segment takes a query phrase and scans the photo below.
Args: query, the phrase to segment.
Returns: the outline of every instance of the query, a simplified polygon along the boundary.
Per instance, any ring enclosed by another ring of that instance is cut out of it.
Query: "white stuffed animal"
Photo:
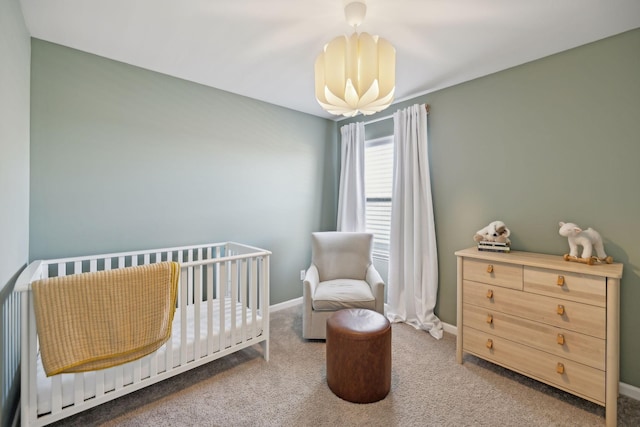
[[[510,244],[509,235],[510,237],[510,231],[502,221],[494,221],[482,229],[477,231],[473,238],[477,242],[483,241],[498,242],[503,243]]]
[[[568,237],[568,241],[570,249],[570,256],[578,258],[578,246],[582,246],[583,249],[581,258],[586,259],[591,258],[594,247],[600,260],[606,260],[607,256],[604,250],[602,238],[599,233],[591,228],[583,230],[574,223],[569,223],[559,222],[560,227],[559,232],[560,236]]]

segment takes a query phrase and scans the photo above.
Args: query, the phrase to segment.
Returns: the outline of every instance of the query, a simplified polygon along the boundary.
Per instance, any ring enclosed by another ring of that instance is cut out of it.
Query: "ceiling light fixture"
[[[327,43],[315,61],[315,96],[322,108],[332,114],[352,117],[360,112],[364,115],[369,115],[383,110],[391,104],[394,98],[395,84],[395,49],[389,42],[377,36],[372,36],[365,32],[358,34],[356,29],[362,22],[366,13],[366,4],[361,1],[354,1],[345,5],[345,16],[348,24],[355,28],[352,36],[340,36]]]

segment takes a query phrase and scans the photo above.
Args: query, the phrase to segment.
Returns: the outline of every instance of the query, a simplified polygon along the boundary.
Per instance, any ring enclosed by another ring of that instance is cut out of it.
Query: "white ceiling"
[[[314,61],[324,44],[339,35],[353,32],[344,19],[344,0],[21,0],[25,21],[33,37],[52,42],[166,74],[318,116],[335,118],[322,110],[314,98]],[[359,30],[379,35],[390,41],[396,47],[396,100],[401,100],[449,86],[623,32],[640,26],[640,0],[367,0],[367,15]]]

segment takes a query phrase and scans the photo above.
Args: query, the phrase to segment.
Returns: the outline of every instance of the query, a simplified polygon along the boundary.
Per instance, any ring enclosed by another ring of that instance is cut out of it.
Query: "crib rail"
[[[23,425],[45,425],[113,399],[252,345],[261,343],[264,358],[268,361],[269,320],[269,251],[232,242],[67,258],[32,262],[18,279],[15,290],[22,293],[22,334],[21,417]],[[164,261],[177,261],[180,265],[178,300],[174,322],[179,318],[179,328],[174,328],[173,337],[155,353],[127,364],[89,373],[64,374],[38,380],[37,369],[38,342],[31,289],[31,282],[38,279],[157,263]],[[43,388],[49,391],[44,399],[42,392]]]

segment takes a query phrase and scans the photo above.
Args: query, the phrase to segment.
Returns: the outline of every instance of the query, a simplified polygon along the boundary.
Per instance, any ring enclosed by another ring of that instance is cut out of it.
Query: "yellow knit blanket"
[[[155,264],[44,279],[33,282],[34,304],[42,363],[48,377],[61,373],[82,372],[107,368],[135,360],[155,351],[169,339],[177,298],[178,279],[180,269],[177,262],[163,262]]]

